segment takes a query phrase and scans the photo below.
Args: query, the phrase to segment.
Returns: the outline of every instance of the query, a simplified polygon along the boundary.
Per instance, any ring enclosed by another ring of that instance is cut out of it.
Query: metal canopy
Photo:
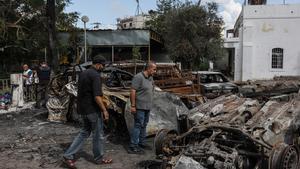
[[[145,46],[150,44],[150,31],[148,30],[94,30],[91,31],[87,31],[87,45],[90,46]],[[68,40],[70,35],[70,33],[66,32],[62,32],[58,34],[58,38],[60,42],[64,44],[69,44]],[[78,36],[82,39],[80,43],[80,45],[84,46],[84,36],[83,32],[79,32]]]

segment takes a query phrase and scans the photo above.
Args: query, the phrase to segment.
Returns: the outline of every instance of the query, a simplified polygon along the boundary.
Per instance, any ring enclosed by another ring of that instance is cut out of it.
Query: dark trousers
[[[48,91],[47,89],[48,85],[48,81],[43,82],[43,81],[37,84],[36,85],[36,105],[37,107],[41,107],[42,105],[44,108],[48,99],[47,93]]]

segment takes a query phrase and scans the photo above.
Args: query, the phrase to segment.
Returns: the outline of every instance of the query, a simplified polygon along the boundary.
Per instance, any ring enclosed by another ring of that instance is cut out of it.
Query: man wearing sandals
[[[144,154],[144,149],[151,149],[151,147],[145,143],[146,131],[147,124],[149,120],[150,110],[152,106],[153,98],[154,87],[153,83],[153,76],[156,71],[156,64],[153,62],[149,62],[146,66],[145,70],[135,75],[132,81],[132,84],[130,92],[131,112],[134,116],[134,125],[133,129],[131,133],[131,138],[129,147],[128,152],[130,154]]]
[[[95,164],[107,164],[112,163],[112,159],[108,159],[104,158],[104,149],[103,145],[104,141],[103,128],[103,120],[108,120],[109,115],[103,103],[102,96],[102,84],[100,75],[99,71],[103,69],[106,61],[104,57],[100,55],[96,55],[93,59],[91,67],[80,74],[78,85],[78,100],[77,104],[78,108],[78,114],[80,114],[83,122],[80,132],[77,136],[73,141],[71,145],[63,155],[64,159],[64,163],[70,168],[75,168],[75,161],[74,154],[78,152],[82,148],[84,141],[90,136],[91,132],[93,136],[93,148],[94,160]]]

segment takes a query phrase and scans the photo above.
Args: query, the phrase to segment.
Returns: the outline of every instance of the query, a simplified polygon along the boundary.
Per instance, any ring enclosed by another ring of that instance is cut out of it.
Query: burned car
[[[106,124],[105,129],[110,132],[119,135],[127,135],[128,131],[130,131],[133,123],[133,117],[130,111],[130,103],[129,99],[131,82],[133,74],[115,67],[105,67],[101,74],[101,77],[104,83],[102,87],[103,91],[103,100],[106,107],[110,114],[109,122]],[[77,113],[77,106],[76,102],[77,92],[76,81],[80,72],[91,64],[85,64],[84,66],[78,65],[68,70],[64,73],[57,75],[51,82],[49,87],[50,89],[50,97],[47,103],[47,108],[49,112],[48,120],[53,122],[80,121],[79,115]],[[158,90],[154,92],[154,104],[150,114],[150,121],[147,128],[147,134],[152,135],[162,128],[167,128],[171,129],[177,126],[177,118],[182,114],[186,113],[188,110],[179,97],[173,94]]]
[[[299,95],[289,95],[289,101],[272,100],[262,103],[254,99],[246,98],[241,98],[235,95],[223,96],[219,97],[191,110],[189,113],[187,120],[191,127],[188,131],[180,134],[175,130],[161,130],[156,136],[154,142],[156,155],[162,159],[162,168],[173,169],[181,169],[185,168],[200,169],[296,169],[300,168],[299,161],[300,154],[299,150],[300,136],[299,138],[300,121],[300,99]]]
[[[196,71],[191,73],[195,76],[196,81],[194,83],[200,84],[202,91],[206,97],[211,98],[215,98],[225,93],[237,93],[238,91],[238,86],[228,80],[223,74],[219,72],[205,71]]]

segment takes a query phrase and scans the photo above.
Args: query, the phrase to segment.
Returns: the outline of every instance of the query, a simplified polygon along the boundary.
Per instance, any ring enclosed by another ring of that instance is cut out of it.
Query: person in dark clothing
[[[46,84],[48,84],[50,80],[51,69],[50,68],[46,62],[42,62],[40,65],[40,66],[37,72],[38,73],[39,83]]]
[[[36,71],[37,71],[38,83],[37,88],[36,105],[37,107],[44,106],[46,105],[47,99],[47,87],[50,81],[51,70],[47,63],[46,62],[42,62],[39,67]]]
[[[93,148],[94,160],[95,164],[107,164],[112,163],[112,159],[104,158],[104,150],[103,145],[104,141],[103,124],[103,120],[109,120],[109,115],[104,105],[102,98],[103,94],[102,89],[102,84],[100,75],[99,71],[103,69],[105,65],[105,59],[102,55],[98,55],[93,58],[93,64],[91,67],[80,74],[78,84],[78,100],[77,104],[78,108],[78,114],[80,114],[82,118],[83,124],[79,133],[71,145],[64,154],[64,160],[65,164],[67,164],[69,168],[76,168],[75,163],[74,154],[78,152],[81,148],[85,140],[89,137],[90,133],[94,134],[93,135]]]

